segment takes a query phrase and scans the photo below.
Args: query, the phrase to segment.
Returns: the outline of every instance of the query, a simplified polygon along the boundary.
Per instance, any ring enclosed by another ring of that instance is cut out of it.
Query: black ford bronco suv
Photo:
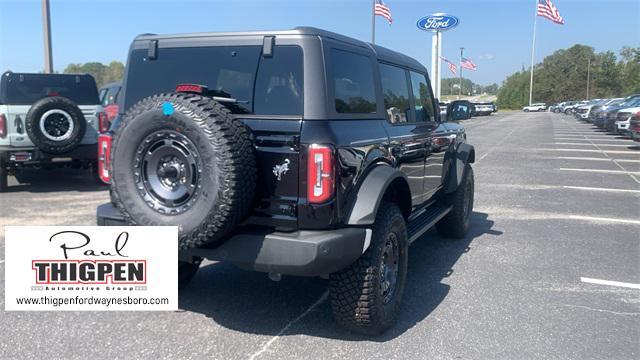
[[[167,35],[140,35],[131,45],[124,82],[121,110],[103,147],[105,167],[110,169],[112,202],[97,208],[98,225],[179,225],[179,286],[183,288],[194,275],[202,258],[230,262],[242,268],[269,273],[272,280],[284,275],[328,277],[331,303],[336,321],[350,330],[368,334],[380,333],[391,325],[399,310],[406,279],[409,245],[433,225],[446,237],[465,237],[473,204],[474,184],[473,176],[474,148],[467,144],[464,129],[453,121],[458,117],[469,117],[455,110],[447,123],[441,122],[437,100],[433,97],[426,69],[418,61],[393,51],[330,32],[306,27],[288,31]]]

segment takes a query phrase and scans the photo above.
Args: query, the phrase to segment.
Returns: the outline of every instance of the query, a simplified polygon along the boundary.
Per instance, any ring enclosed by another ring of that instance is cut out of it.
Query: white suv
[[[526,112],[536,111],[534,112],[542,111],[546,111],[547,109],[547,107],[545,103],[534,103],[534,104],[527,106],[523,107],[523,111]]]
[[[97,140],[99,123],[107,121],[106,114],[102,111],[94,78],[87,74],[78,75],[64,74],[34,74],[5,72],[0,78],[0,192],[6,191],[8,175],[23,167],[46,167],[73,166],[94,168],[97,161]]]

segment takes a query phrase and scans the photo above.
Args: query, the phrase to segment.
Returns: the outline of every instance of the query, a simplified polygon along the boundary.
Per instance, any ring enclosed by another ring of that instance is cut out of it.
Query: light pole
[[[43,29],[44,41],[44,57],[45,65],[44,72],[49,74],[53,72],[52,52],[51,43],[51,36],[50,17],[49,0],[42,0]]]
[[[587,89],[586,100],[590,100],[590,70],[591,62],[591,58],[590,56],[588,60],[587,75]]]

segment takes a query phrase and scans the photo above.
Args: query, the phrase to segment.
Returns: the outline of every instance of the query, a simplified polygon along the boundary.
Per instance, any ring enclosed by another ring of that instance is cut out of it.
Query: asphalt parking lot
[[[410,248],[409,275],[401,315],[395,327],[381,337],[369,338],[349,334],[337,328],[331,318],[325,280],[285,277],[280,283],[271,282],[265,274],[246,272],[226,264],[206,262],[190,286],[180,294],[181,312],[65,312],[0,312],[0,358],[124,358],[300,359],[304,358],[433,359],[637,359],[640,355],[640,147],[631,140],[602,132],[569,116],[546,113],[501,112],[493,116],[474,118],[465,123],[470,143],[476,146],[476,199],[469,237],[457,242],[441,238],[431,230]],[[82,171],[63,172],[25,174],[24,185],[12,186],[11,192],[0,195],[0,225],[95,225],[95,206],[108,200],[108,193]],[[0,239],[0,282],[4,282],[4,232]]]

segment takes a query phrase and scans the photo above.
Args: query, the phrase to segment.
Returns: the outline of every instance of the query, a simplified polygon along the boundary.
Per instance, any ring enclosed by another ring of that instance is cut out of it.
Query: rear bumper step
[[[350,228],[345,228],[320,231],[309,231],[303,230],[290,233],[278,232],[265,228],[243,229],[233,234],[219,246],[214,248],[198,248],[180,251],[179,258],[183,260],[189,261],[194,257],[200,257],[216,261],[225,261],[230,262],[241,268],[249,270],[300,276],[315,276],[326,275],[339,271],[353,263],[362,255],[368,242],[371,232],[363,228]],[[110,204],[105,204],[98,207],[97,220],[98,225],[107,226],[122,226],[127,225],[120,213]]]

